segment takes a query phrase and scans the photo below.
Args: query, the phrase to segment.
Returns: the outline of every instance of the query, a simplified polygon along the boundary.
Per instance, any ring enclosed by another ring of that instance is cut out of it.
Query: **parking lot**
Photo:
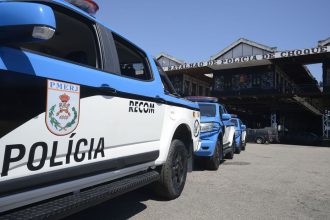
[[[286,145],[266,145],[248,144],[246,150],[232,160],[226,160],[216,172],[197,169],[188,175],[186,185],[182,195],[178,199],[171,201],[163,201],[151,195],[144,190],[135,191],[69,217],[69,219],[195,219],[330,219],[330,148]]]

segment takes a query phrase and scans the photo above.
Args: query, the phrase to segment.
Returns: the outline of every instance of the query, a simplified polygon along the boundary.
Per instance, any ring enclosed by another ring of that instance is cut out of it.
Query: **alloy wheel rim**
[[[179,188],[183,181],[184,166],[183,163],[183,158],[182,156],[178,151],[175,155],[173,162],[172,169],[172,180],[175,186]]]

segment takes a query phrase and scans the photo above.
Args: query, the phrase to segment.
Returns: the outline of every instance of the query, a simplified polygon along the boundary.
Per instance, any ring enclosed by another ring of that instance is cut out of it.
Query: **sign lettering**
[[[199,62],[187,64],[187,63],[177,66],[175,66],[163,67],[164,71],[173,71],[192,68],[210,67],[218,65],[224,65],[229,64],[242,63],[251,61],[266,60],[277,59],[291,57],[301,56],[308,55],[325,53],[330,52],[330,46],[323,46],[325,47],[320,47],[304,49],[293,50],[285,51],[280,51],[278,52],[261,55],[248,56],[233,58],[218,60],[212,60],[204,62]]]

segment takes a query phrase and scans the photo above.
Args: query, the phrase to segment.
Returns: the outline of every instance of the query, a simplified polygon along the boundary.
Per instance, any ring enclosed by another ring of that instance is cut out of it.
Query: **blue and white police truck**
[[[67,2],[59,0],[36,0],[32,1],[0,1],[0,201],[0,211],[4,219],[37,218],[58,218],[99,203],[152,182],[156,192],[167,199],[174,199],[180,196],[185,184],[187,170],[191,170],[193,151],[198,148],[200,123],[199,108],[197,104],[177,97],[167,77],[150,55],[91,16],[97,5],[89,0],[69,0],[82,8],[88,9],[88,13]]]
[[[197,161],[203,162],[206,167],[211,170],[217,170],[220,164],[224,157],[232,159],[234,155],[235,145],[235,139],[234,135],[235,131],[234,125],[230,121],[231,116],[223,105],[218,103],[218,99],[214,97],[192,96],[191,97],[187,97],[187,99],[192,101],[197,102],[200,108],[201,120],[201,132],[200,136],[201,142],[201,147],[194,152],[197,159]]]
[[[246,144],[246,127],[243,123],[238,117],[237,115],[233,114],[231,114],[231,117],[230,122],[232,122],[235,126],[235,153],[239,154],[242,151],[240,150],[245,150]]]

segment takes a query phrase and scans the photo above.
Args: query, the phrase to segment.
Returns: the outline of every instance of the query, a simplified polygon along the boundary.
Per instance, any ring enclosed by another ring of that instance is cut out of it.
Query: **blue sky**
[[[99,4],[100,9],[96,17],[156,57],[161,51],[188,62],[204,61],[241,37],[282,50],[315,47],[318,41],[330,37],[330,29],[328,25],[330,18],[329,10],[330,6],[330,0],[225,0],[167,0],[163,1],[151,0],[132,0],[128,1],[120,0],[94,0]],[[312,73],[317,79],[321,81],[321,65],[314,65],[309,67]]]

